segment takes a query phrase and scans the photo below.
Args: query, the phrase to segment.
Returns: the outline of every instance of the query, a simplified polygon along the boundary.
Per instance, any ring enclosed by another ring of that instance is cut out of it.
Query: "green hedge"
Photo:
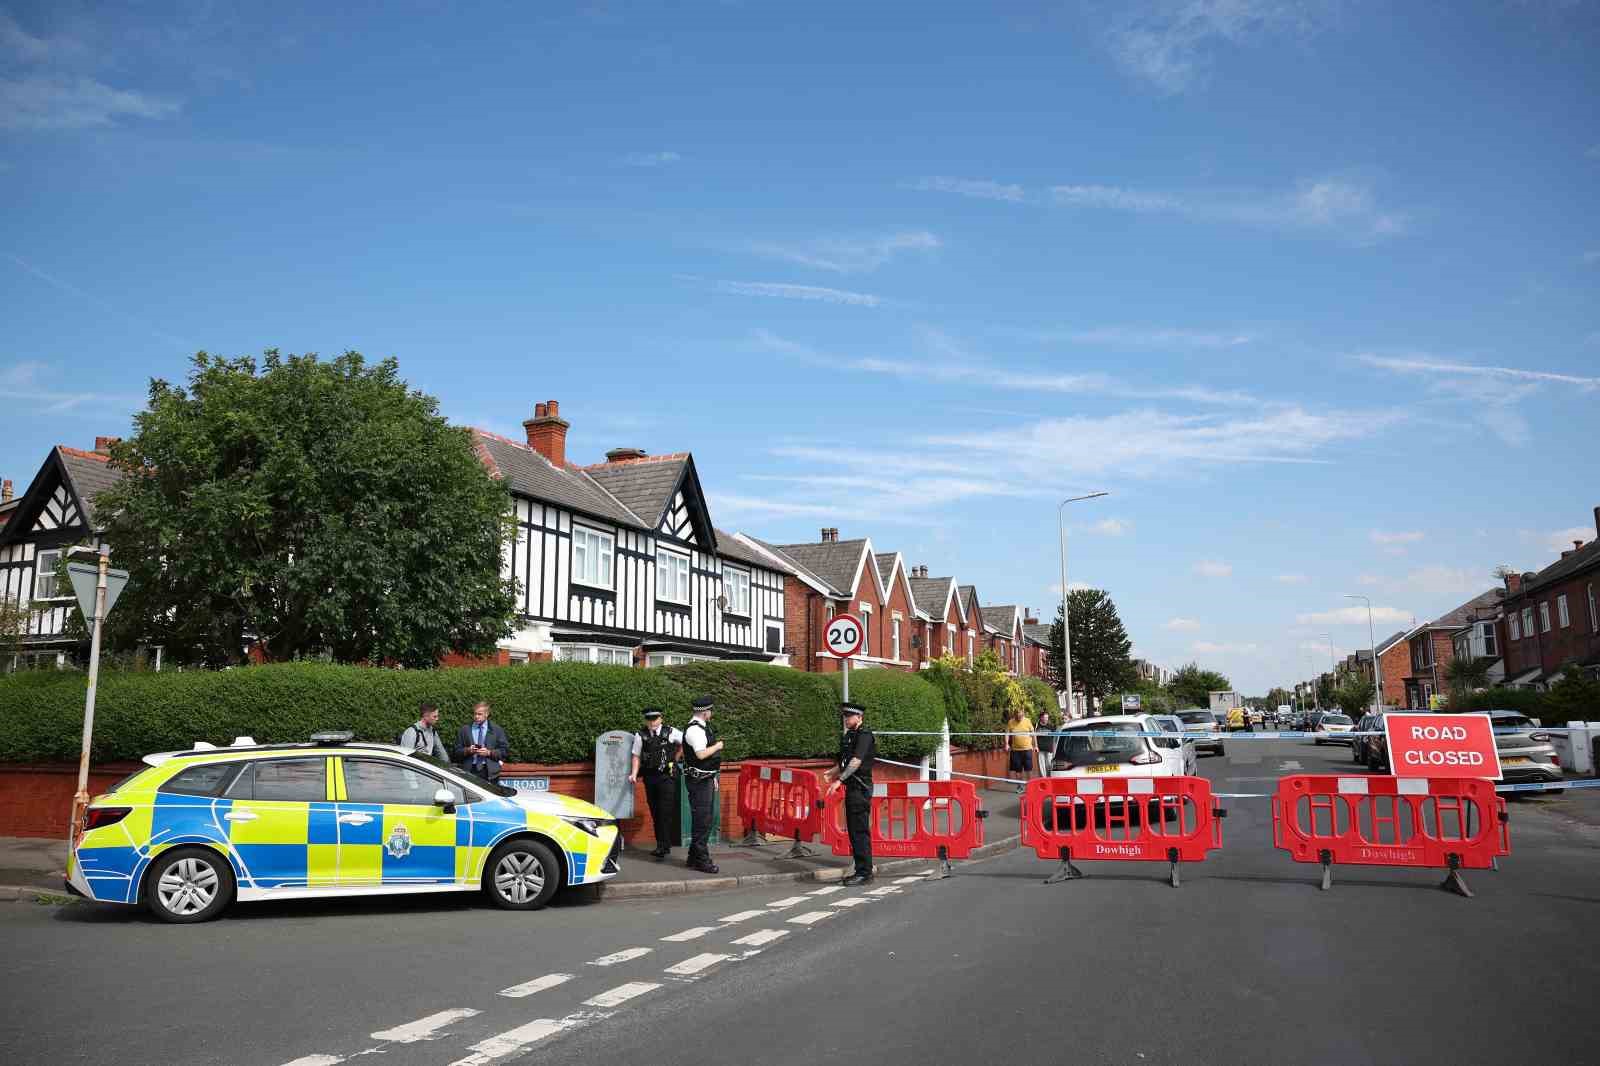
[[[426,699],[441,707],[441,733],[450,743],[477,700],[487,699],[508,735],[513,759],[541,764],[592,760],[595,737],[608,729],[637,729],[641,707],[659,705],[674,725],[685,725],[693,697],[708,693],[718,702],[716,722],[727,741],[728,757],[836,755],[838,730],[837,692],[825,677],[762,664],[701,663],[662,670],[563,662],[482,669],[394,670],[312,663],[241,667],[224,671],[107,672],[100,677],[92,758],[98,762],[134,759],[151,752],[187,748],[200,739],[223,745],[244,734],[263,742],[301,741],[317,730],[351,729],[359,739],[391,741],[416,718],[417,704]],[[86,678],[84,674],[31,671],[0,677],[0,763],[75,760],[79,749]]]
[[[852,670],[850,677],[850,700],[865,707],[865,724],[875,732],[904,730],[930,734],[939,734],[945,715],[945,704],[938,691],[914,674],[884,669]],[[940,738],[934,735],[917,736],[879,736],[877,743],[877,754],[890,758],[913,761],[934,751]],[[828,753],[836,756],[840,729],[839,707],[842,691],[842,676],[818,675],[832,682],[833,750]]]
[[[933,662],[918,674],[921,680],[933,686],[943,700],[945,715],[948,719],[952,733],[965,733],[971,730],[971,712],[965,689],[958,675],[959,671],[946,660],[941,659]]]
[[[1060,711],[1056,691],[1043,681],[1034,677],[1025,677],[1019,680],[1033,707],[1032,720],[1037,724],[1040,715],[1048,710],[1053,719],[1059,717]]]

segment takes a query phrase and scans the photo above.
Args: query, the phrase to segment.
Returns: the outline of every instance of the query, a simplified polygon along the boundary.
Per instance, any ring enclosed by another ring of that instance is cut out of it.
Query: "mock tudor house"
[[[607,452],[604,462],[583,466],[567,461],[567,423],[554,400],[536,404],[535,416],[524,423],[525,442],[477,429],[470,431],[481,462],[511,491],[516,521],[516,538],[505,549],[504,572],[517,580],[521,621],[516,634],[500,642],[497,660],[503,664],[550,658],[653,667],[707,659],[784,662],[786,568],[714,526],[690,453],[654,455],[624,447]]]
[[[907,571],[899,553],[877,553],[867,538],[840,541],[837,527],[822,528],[820,541],[795,544],[772,544],[741,532],[735,537],[777,571],[784,571],[786,646],[792,649],[788,663],[796,668],[814,672],[834,672],[840,669],[839,661],[825,650],[822,632],[834,615],[849,613],[860,616],[866,631],[866,646],[852,661],[852,667],[884,667],[910,671],[919,668],[924,642],[916,623],[927,621],[915,605]]]
[[[57,567],[65,551],[80,543],[98,549],[103,525],[95,514],[94,497],[120,480],[109,464],[109,449],[117,438],[98,436],[93,452],[61,445],[52,449],[25,492],[16,496],[11,479],[0,482],[0,600],[35,609],[29,615],[20,653],[0,670],[25,665],[64,666],[79,642],[66,633],[68,619],[75,606],[73,591],[57,580]]]
[[[1592,676],[1600,678],[1600,506],[1593,510],[1597,537],[1586,542],[1574,540],[1573,547],[1562,551],[1559,559],[1538,572],[1506,575],[1504,604],[1506,633],[1504,656],[1506,683],[1516,687],[1546,688],[1572,664]]]

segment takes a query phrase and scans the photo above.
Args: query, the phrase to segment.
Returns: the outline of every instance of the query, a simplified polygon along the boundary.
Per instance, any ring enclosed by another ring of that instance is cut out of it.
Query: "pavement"
[[[202,926],[163,926],[132,909],[103,906],[0,907],[0,979],[9,991],[0,1033],[9,1061],[320,1066],[376,1060],[390,1066],[648,1062],[655,1066],[758,1062],[773,1066],[867,1057],[897,1066],[951,1063],[1314,1064],[1588,1062],[1600,1040],[1600,965],[1592,931],[1600,914],[1600,831],[1562,813],[1569,796],[1511,803],[1512,852],[1497,871],[1468,871],[1474,900],[1438,891],[1439,871],[1340,866],[1330,892],[1318,890],[1318,870],[1272,849],[1266,800],[1227,800],[1226,845],[1170,887],[1165,863],[1085,862],[1086,879],[1044,886],[1053,865],[1017,848],[957,867],[951,879],[919,877],[931,864],[882,876],[864,890],[830,884],[758,885],[624,901],[579,891],[536,914],[497,911],[468,896],[255,903]],[[1281,773],[1351,771],[1343,749],[1267,740],[1199,764],[1220,792],[1266,792]]]

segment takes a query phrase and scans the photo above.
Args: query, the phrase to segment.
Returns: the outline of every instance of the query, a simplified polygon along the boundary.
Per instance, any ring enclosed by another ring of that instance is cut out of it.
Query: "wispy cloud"
[[[1235,643],[1204,641],[1196,641],[1191,646],[1191,651],[1197,654],[1208,655],[1249,655],[1256,654],[1260,650],[1258,645],[1252,642],[1242,643]]]
[[[751,282],[721,280],[711,283],[716,291],[734,295],[770,297],[862,307],[877,308],[883,303],[882,299],[875,295],[816,286],[781,283]]]
[[[1381,545],[1399,545],[1416,543],[1424,539],[1425,533],[1418,531],[1412,531],[1390,532],[1374,530],[1369,533],[1371,542]]]
[[[1133,526],[1132,521],[1115,518],[1105,518],[1093,524],[1090,528],[1093,532],[1109,536],[1121,536],[1132,530]]]
[[[1383,356],[1371,354],[1360,354],[1355,359],[1368,365],[1400,373],[1423,375],[1446,375],[1490,378],[1508,382],[1571,385],[1589,392],[1600,388],[1600,377],[1559,372],[1467,363],[1421,355],[1407,356]]]
[[[926,252],[938,249],[942,244],[937,236],[928,231],[906,231],[884,235],[853,237],[827,237],[793,243],[759,242],[749,246],[757,254],[809,267],[841,273],[869,272],[883,265],[900,253],[910,251]]]
[[[45,75],[0,79],[0,128],[19,130],[74,129],[109,126],[124,118],[162,119],[180,111],[179,101],[134,90],[116,89],[89,77],[71,78]]]
[[[1173,617],[1161,625],[1163,629],[1175,631],[1193,631],[1200,629],[1200,622],[1196,619],[1184,617]]]
[[[70,294],[101,311],[138,326],[164,342],[189,351],[196,351],[195,347],[173,335],[152,327],[96,295],[78,286],[40,268],[13,253],[0,252],[4,257],[32,276],[62,291]]]
[[[1252,334],[1241,332],[1141,326],[1108,326],[1086,329],[1033,332],[1027,335],[1034,340],[1110,347],[1223,349],[1249,344],[1256,339]]]
[[[1546,535],[1545,544],[1552,550],[1558,552],[1572,549],[1575,542],[1587,542],[1595,538],[1596,531],[1593,527],[1575,526],[1554,531]]]
[[[1058,185],[1051,190],[1055,203],[1066,207],[1146,214],[1168,214],[1205,222],[1231,223],[1285,231],[1325,232],[1364,242],[1395,236],[1408,229],[1409,219],[1402,213],[1381,207],[1369,183],[1346,177],[1326,177],[1302,181],[1290,191],[1238,194],[1202,191],[1182,194],[1103,185]]]
[[[1295,573],[1286,573],[1277,575],[1273,579],[1278,583],[1288,585],[1300,585],[1308,583],[1309,579],[1307,575]]]
[[[1112,58],[1126,73],[1148,83],[1164,94],[1178,94],[1202,83],[1219,54],[1269,37],[1310,34],[1323,23],[1329,4],[1300,0],[1156,0],[1121,7],[1104,34],[1104,43]]]
[[[1519,447],[1532,441],[1531,426],[1516,406],[1548,386],[1575,387],[1585,392],[1600,390],[1600,377],[1539,370],[1469,363],[1417,354],[1397,356],[1361,354],[1354,357],[1357,361],[1389,372],[1421,377],[1430,393],[1442,399],[1466,405],[1472,417],[1507,444]]]
[[[63,414],[81,409],[108,410],[129,414],[141,406],[144,398],[136,394],[122,394],[67,388],[50,383],[51,379],[65,379],[70,383],[71,375],[42,361],[24,361],[0,369],[0,399],[32,406],[52,414]]]
[[[639,168],[656,168],[680,162],[683,157],[676,151],[659,151],[657,152],[642,152],[630,153],[622,158],[622,163],[627,166]]]
[[[1365,604],[1317,612],[1301,613],[1296,616],[1297,623],[1302,625],[1319,624],[1357,625],[1365,626],[1368,622],[1368,613]],[[1410,612],[1392,607],[1374,605],[1370,611],[1373,623],[1398,624],[1409,624],[1414,616]]]
[[[1374,586],[1382,583],[1382,578],[1377,575],[1369,574],[1363,574],[1358,576],[1357,583],[1363,586]]]
[[[965,179],[950,177],[926,177],[907,183],[905,187],[916,190],[949,193],[972,198],[1010,202],[1022,202],[1026,197],[1023,187],[1017,184],[1008,184],[982,179]]]
[[[1222,578],[1231,576],[1233,572],[1232,565],[1219,560],[1203,560],[1194,564],[1193,571],[1200,576],[1214,578]]]

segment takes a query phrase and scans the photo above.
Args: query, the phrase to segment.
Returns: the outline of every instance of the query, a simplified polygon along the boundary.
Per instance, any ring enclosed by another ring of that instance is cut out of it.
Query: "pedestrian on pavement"
[[[419,752],[449,762],[449,756],[445,746],[438,734],[436,728],[439,717],[439,710],[433,703],[423,702],[419,706],[419,719],[403,731],[399,738],[399,744],[411,752]]]
[[[677,758],[683,735],[680,731],[664,724],[660,708],[648,707],[643,710],[644,726],[633,735],[631,771],[628,778],[630,784],[642,779],[655,833],[656,847],[650,855],[661,862],[679,842],[679,814],[677,784]]]
[[[692,704],[693,716],[683,735],[683,753],[686,784],[691,814],[691,837],[687,859],[688,868],[711,874],[719,873],[719,867],[712,862],[708,847],[714,800],[717,790],[724,742],[718,739],[710,720],[714,705],[710,696],[696,697]]]
[[[823,779],[831,781],[824,795],[828,799],[843,786],[846,820],[855,870],[840,883],[846,888],[868,884],[873,880],[873,865],[870,830],[870,810],[873,788],[872,771],[875,760],[875,736],[863,723],[864,709],[858,704],[844,703],[841,707],[843,728],[838,764],[824,772]]]
[[[1054,732],[1055,727],[1048,709],[1041,711],[1037,727],[1036,741],[1039,763],[1039,772],[1041,777],[1050,777],[1054,755],[1058,739]]]
[[[1008,735],[1009,758],[1007,775],[1009,779],[1015,774],[1021,774],[1021,782],[1018,786],[1018,794],[1025,792],[1025,782],[1031,778],[1035,762],[1033,731],[1035,726],[1020,707],[1012,706],[1005,722],[1005,730]]]
[[[473,707],[473,721],[462,726],[457,737],[457,762],[467,770],[491,782],[499,779],[502,763],[508,757],[509,741],[505,731],[497,724],[490,721],[491,708],[487,701],[480,701]]]

